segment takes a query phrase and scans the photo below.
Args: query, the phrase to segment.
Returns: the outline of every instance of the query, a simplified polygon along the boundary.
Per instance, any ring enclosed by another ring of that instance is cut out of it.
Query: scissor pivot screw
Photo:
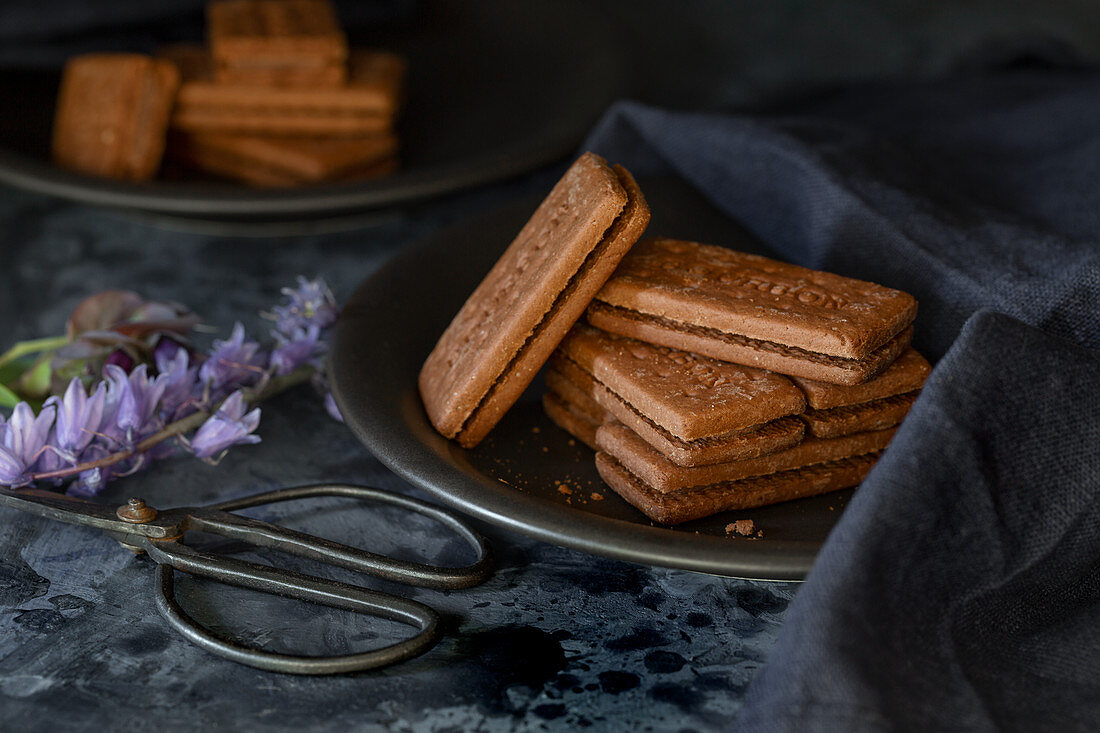
[[[148,522],[152,520],[157,516],[157,512],[153,507],[147,506],[144,500],[140,498],[130,498],[126,504],[119,507],[116,512],[117,517],[125,522],[138,524]]]

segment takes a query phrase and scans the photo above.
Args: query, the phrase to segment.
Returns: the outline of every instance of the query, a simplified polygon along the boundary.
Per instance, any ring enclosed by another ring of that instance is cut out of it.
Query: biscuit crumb
[[[741,519],[726,525],[725,532],[730,535],[734,534],[746,537],[758,538],[763,537],[763,531],[758,529],[752,519]]]
[[[564,485],[559,485],[557,488],[558,492],[564,495],[568,496],[572,495],[573,491],[568,486]]]
[[[601,493],[597,492],[591,492],[590,498],[595,501],[600,501],[604,499],[604,497]]]

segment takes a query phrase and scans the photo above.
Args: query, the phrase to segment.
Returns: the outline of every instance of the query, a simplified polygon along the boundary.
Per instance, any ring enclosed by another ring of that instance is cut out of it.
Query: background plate
[[[819,548],[851,494],[850,490],[743,512],[727,513],[670,528],[654,524],[604,485],[595,470],[593,452],[553,425],[542,413],[539,398],[544,389],[541,375],[483,443],[469,452],[435,433],[421,405],[416,386],[418,369],[455,313],[537,206],[542,196],[528,199],[452,227],[395,257],[367,280],[347,303],[336,331],[330,362],[333,391],[349,427],[382,462],[407,480],[461,511],[544,541],[627,561],[739,577],[782,580],[801,579],[808,571]],[[678,236],[768,254],[753,238],[707,204],[695,191],[676,179],[641,180],[654,217],[646,234]],[[765,534],[761,540],[726,536],[725,525],[737,518],[752,518]]]
[[[0,69],[0,183],[83,202],[169,215],[215,219],[288,219],[327,216],[404,203],[462,189],[519,174],[570,154],[587,130],[613,100],[628,94],[625,57],[611,30],[596,10],[574,2],[515,3],[483,0],[440,4],[413,31],[378,32],[352,40],[402,51],[410,58],[408,101],[400,127],[403,170],[375,181],[273,190],[252,189],[230,183],[161,181],[137,184],[91,178],[54,167],[49,159],[49,140],[60,71]]]

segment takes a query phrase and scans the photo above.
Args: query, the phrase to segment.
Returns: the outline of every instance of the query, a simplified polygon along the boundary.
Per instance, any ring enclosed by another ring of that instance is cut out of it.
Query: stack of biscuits
[[[908,294],[878,285],[704,244],[657,237],[640,242],[618,259],[614,273],[586,301],[566,334],[547,357],[545,411],[554,422],[596,450],[596,467],[607,485],[653,520],[673,525],[725,511],[746,509],[857,485],[872,467],[914,401],[931,368],[910,346],[917,302]],[[485,353],[473,336],[493,333],[498,318],[505,317],[489,275],[426,361],[419,385],[430,417],[443,434],[461,439],[465,417],[457,414],[458,431],[449,435],[440,425],[440,406],[474,370],[485,367]],[[494,270],[510,291],[541,292],[542,287],[515,264],[532,262],[531,239],[543,253],[556,246],[563,217],[589,215],[582,203],[593,195],[575,189],[570,196],[556,190],[544,204],[549,221],[537,213]],[[536,321],[512,338],[524,348],[547,337]],[[568,283],[554,293],[541,295],[550,308],[579,299]],[[498,394],[507,375],[498,372],[491,380],[484,377],[479,393]],[[441,364],[447,368],[447,383],[432,379]],[[539,261],[537,272],[553,266]]]
[[[931,367],[909,346],[917,304],[911,296],[885,287],[709,245],[661,238],[642,242],[632,250],[586,310],[587,325],[576,325],[552,358],[545,405],[552,420],[595,448],[598,472],[609,486],[655,521],[672,524],[857,485],[881,453],[915,399]]]
[[[156,173],[167,140],[167,157],[184,167],[258,186],[281,187],[382,175],[396,168],[398,143],[394,127],[402,96],[405,67],[401,57],[383,51],[350,49],[329,0],[217,0],[207,6],[207,45],[181,44],[162,48],[154,58],[133,54],[98,54],[72,58],[65,68],[54,132],[54,158],[59,164],[91,174],[146,181]],[[125,167],[95,159],[118,154],[104,152],[108,138],[114,148],[143,149],[142,165]]]

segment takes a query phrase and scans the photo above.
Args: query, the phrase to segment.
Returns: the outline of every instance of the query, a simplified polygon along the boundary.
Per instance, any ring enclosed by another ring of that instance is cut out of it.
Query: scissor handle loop
[[[172,627],[190,641],[209,652],[232,661],[263,670],[300,675],[323,675],[363,671],[387,666],[418,656],[434,646],[439,636],[439,618],[434,610],[416,602],[353,586],[337,588],[338,593],[332,595],[333,587],[346,585],[321,579],[309,578],[309,588],[295,588],[280,573],[278,594],[373,616],[382,616],[418,627],[418,633],[412,637],[382,648],[360,653],[315,656],[284,654],[251,647],[213,633],[189,616],[177,602],[174,592],[174,566],[166,561],[156,567],[156,605],[161,614]],[[270,592],[275,590],[263,583],[252,582],[245,586]],[[223,577],[214,577],[219,581],[245,585]]]
[[[357,586],[233,558],[200,552],[178,541],[141,538],[138,544],[158,563],[156,603],[159,611],[173,628],[194,643],[212,653],[249,666],[276,672],[309,675],[331,674],[376,669],[420,655],[436,643],[439,633],[439,614],[422,603]],[[466,588],[484,581],[491,571],[492,555],[485,538],[449,511],[410,497],[371,487],[342,484],[317,484],[267,492],[188,511],[188,528],[213,533],[402,583],[438,589]],[[331,656],[303,656],[277,653],[251,647],[213,633],[190,617],[179,604],[174,595],[174,569],[233,585],[396,621],[418,628],[416,636],[370,652]],[[457,569],[398,560],[231,513],[235,510],[315,496],[341,496],[391,504],[430,517],[449,527],[473,548],[477,556],[472,564]]]

